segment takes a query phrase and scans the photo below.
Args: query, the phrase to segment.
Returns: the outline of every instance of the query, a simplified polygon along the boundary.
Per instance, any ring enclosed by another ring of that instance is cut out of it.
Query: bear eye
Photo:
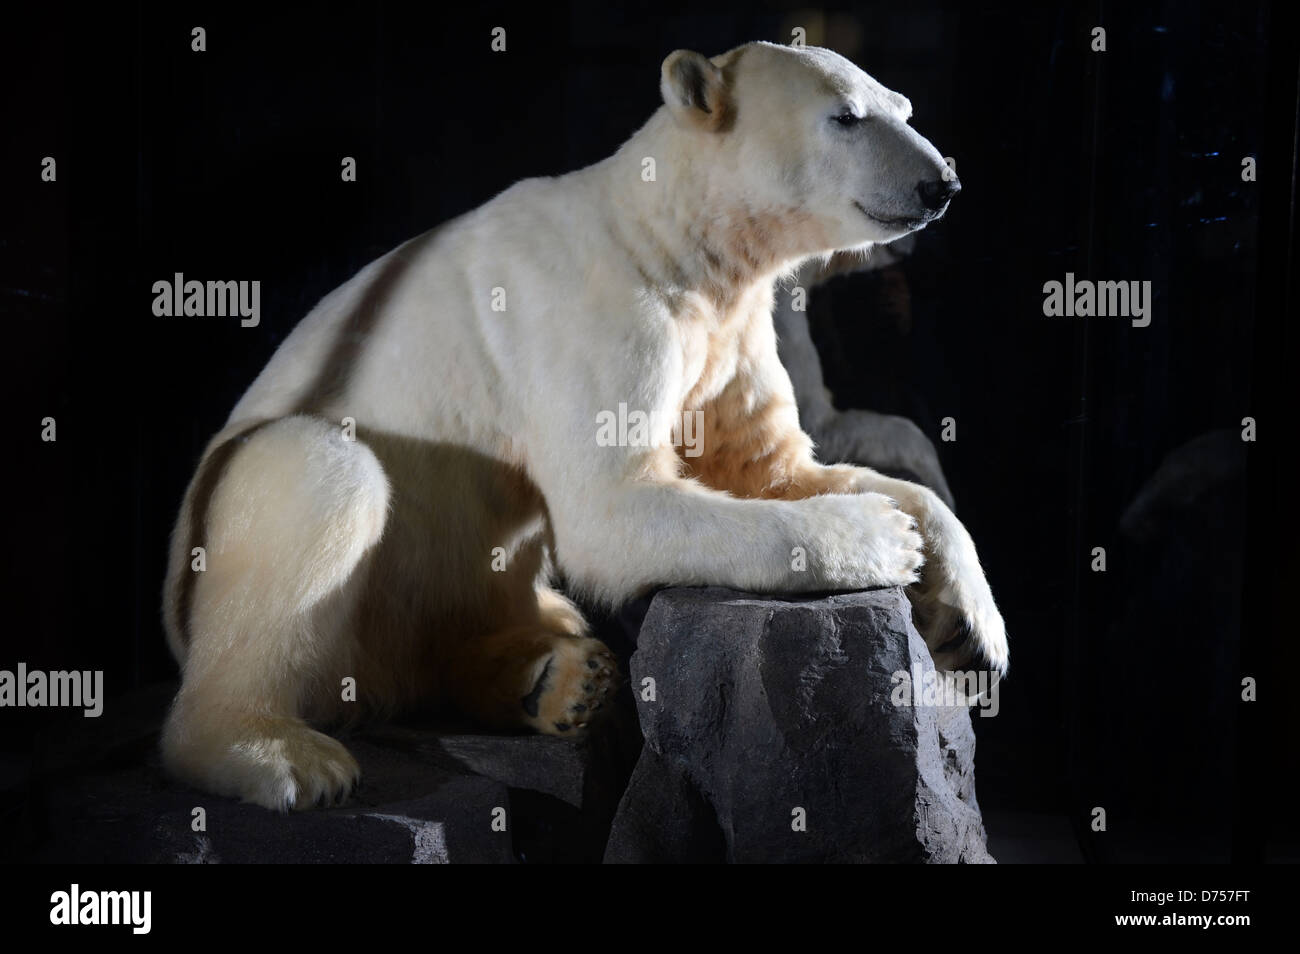
[[[847,127],[853,126],[865,121],[865,117],[856,115],[852,110],[846,108],[833,117],[833,121],[842,126]]]

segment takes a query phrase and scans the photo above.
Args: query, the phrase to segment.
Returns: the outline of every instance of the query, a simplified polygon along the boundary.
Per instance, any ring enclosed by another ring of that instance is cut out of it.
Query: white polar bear
[[[574,605],[550,587],[557,569],[573,589],[612,604],[658,584],[718,584],[746,590],[809,591],[908,584],[919,627],[941,662],[960,662],[976,651],[1000,671],[1008,664],[1004,626],[966,530],[932,491],[857,466],[820,466],[799,423],[790,381],[778,359],[771,316],[774,282],[808,258],[897,238],[939,217],[958,187],[935,148],[907,125],[911,104],[832,52],[755,43],[713,58],[678,50],[661,65],[662,108],[610,158],[568,176],[522,181],[483,206],[379,258],[323,300],[287,338],[207,448],[185,497],[173,540],[163,603],[169,644],[183,667],[183,682],[165,726],[162,754],[171,772],[206,789],[282,810],[344,799],[358,778],[358,765],[338,741],[308,726],[438,702],[493,725],[575,735],[597,717],[618,672]],[[653,430],[611,445],[597,440],[598,423],[622,405],[643,413]],[[685,455],[670,431],[684,412],[699,413],[698,457]]]

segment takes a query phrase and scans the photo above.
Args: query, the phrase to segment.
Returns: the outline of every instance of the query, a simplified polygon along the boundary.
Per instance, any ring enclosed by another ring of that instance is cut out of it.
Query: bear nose
[[[921,182],[916,188],[924,207],[930,211],[937,211],[943,208],[961,189],[960,181],[955,178],[952,179],[941,179]]]

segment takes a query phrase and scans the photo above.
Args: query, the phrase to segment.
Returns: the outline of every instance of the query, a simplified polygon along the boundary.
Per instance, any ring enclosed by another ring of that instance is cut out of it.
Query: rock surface
[[[16,824],[4,860],[59,862],[362,862],[395,863],[601,861],[990,861],[973,786],[974,733],[965,708],[898,708],[891,701],[894,672],[933,669],[900,589],[806,598],[768,598],[709,588],[662,590],[621,623],[640,643],[630,665],[632,680],[609,723],[586,742],[528,735],[481,735],[445,723],[377,726],[344,738],[363,769],[363,788],[346,806],[285,815],[201,793],[168,779],[158,766],[156,737],[175,684],[150,687],[108,701],[102,718],[51,723],[35,743],[30,760],[0,763],[0,809]],[[654,701],[642,697],[642,679],[654,678]],[[794,809],[802,809],[807,831],[793,831]],[[506,831],[493,829],[493,809],[503,809]],[[204,809],[204,831],[194,831],[195,808]]]
[[[175,686],[154,687],[111,702],[97,725],[63,725],[47,733],[28,778],[22,861],[87,863],[309,863],[600,862],[612,816],[636,755],[637,735],[629,701],[624,721],[615,715],[604,732],[583,743],[534,735],[482,735],[428,726],[381,726],[344,738],[363,770],[362,788],[347,805],[284,815],[197,791],[168,779],[160,769],[157,754],[158,729]],[[203,808],[203,831],[194,830],[195,808]]]
[[[896,672],[934,671],[927,649],[911,623],[909,606],[900,588],[803,599],[757,597],[719,588],[679,589],[660,591],[649,608],[630,667],[645,746],[614,821],[605,857],[606,862],[991,862],[974,789],[974,737],[969,709],[893,705]]]

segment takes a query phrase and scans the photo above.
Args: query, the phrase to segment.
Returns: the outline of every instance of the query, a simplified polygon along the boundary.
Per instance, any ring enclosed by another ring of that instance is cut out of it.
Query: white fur
[[[530,555],[519,578],[545,596],[552,558],[574,588],[614,604],[652,585],[712,583],[753,590],[802,591],[915,583],[921,562],[919,527],[930,567],[914,598],[970,625],[977,645],[997,668],[1006,668],[1006,635],[968,534],[934,493],[854,468],[851,491],[796,500],[745,499],[661,472],[646,447],[596,447],[597,415],[624,403],[670,420],[689,399],[706,402],[740,379],[750,401],[785,407],[773,417],[798,433],[792,388],[777,357],[770,316],[773,281],[809,257],[888,240],[909,229],[881,223],[917,216],[916,183],[943,171],[939,153],[906,124],[911,105],[832,52],[754,44],[713,60],[736,108],[730,129],[706,130],[664,64],[665,104],[613,157],[567,176],[522,181],[474,211],[390,253],[325,298],[292,332],[234,410],[211,449],[255,423],[270,421],[234,455],[207,511],[209,568],[195,590],[189,646],[175,599],[169,596],[167,632],[186,673],[164,742],[169,766],[199,784],[277,808],[337,795],[357,771],[343,747],[300,723],[304,713],[333,713],[338,675],[365,664],[369,636],[355,614],[363,588],[428,587],[423,606],[443,605],[496,583],[485,571],[493,544]],[[405,439],[413,446],[452,446],[522,469],[546,502],[499,529],[463,514],[454,540],[443,533],[448,513],[466,509],[445,473],[401,478],[401,486],[428,486],[428,513],[389,497]],[[344,386],[311,416],[295,415],[353,313],[395,256],[407,264],[354,355]],[[796,214],[800,227],[765,231],[765,255],[720,298],[700,243],[723,249],[738,223]],[[169,594],[190,569],[184,512],[173,546]],[[846,107],[871,119],[848,130],[831,118]],[[343,417],[355,418],[362,439],[352,444],[338,437]],[[431,549],[462,545],[464,567]],[[656,182],[641,180],[645,157],[655,158]],[[807,551],[807,570],[792,570],[793,549]],[[492,610],[487,596],[457,614]],[[505,290],[506,311],[491,308],[497,288]],[[391,437],[384,451],[366,432]],[[401,546],[389,563],[374,554]]]

